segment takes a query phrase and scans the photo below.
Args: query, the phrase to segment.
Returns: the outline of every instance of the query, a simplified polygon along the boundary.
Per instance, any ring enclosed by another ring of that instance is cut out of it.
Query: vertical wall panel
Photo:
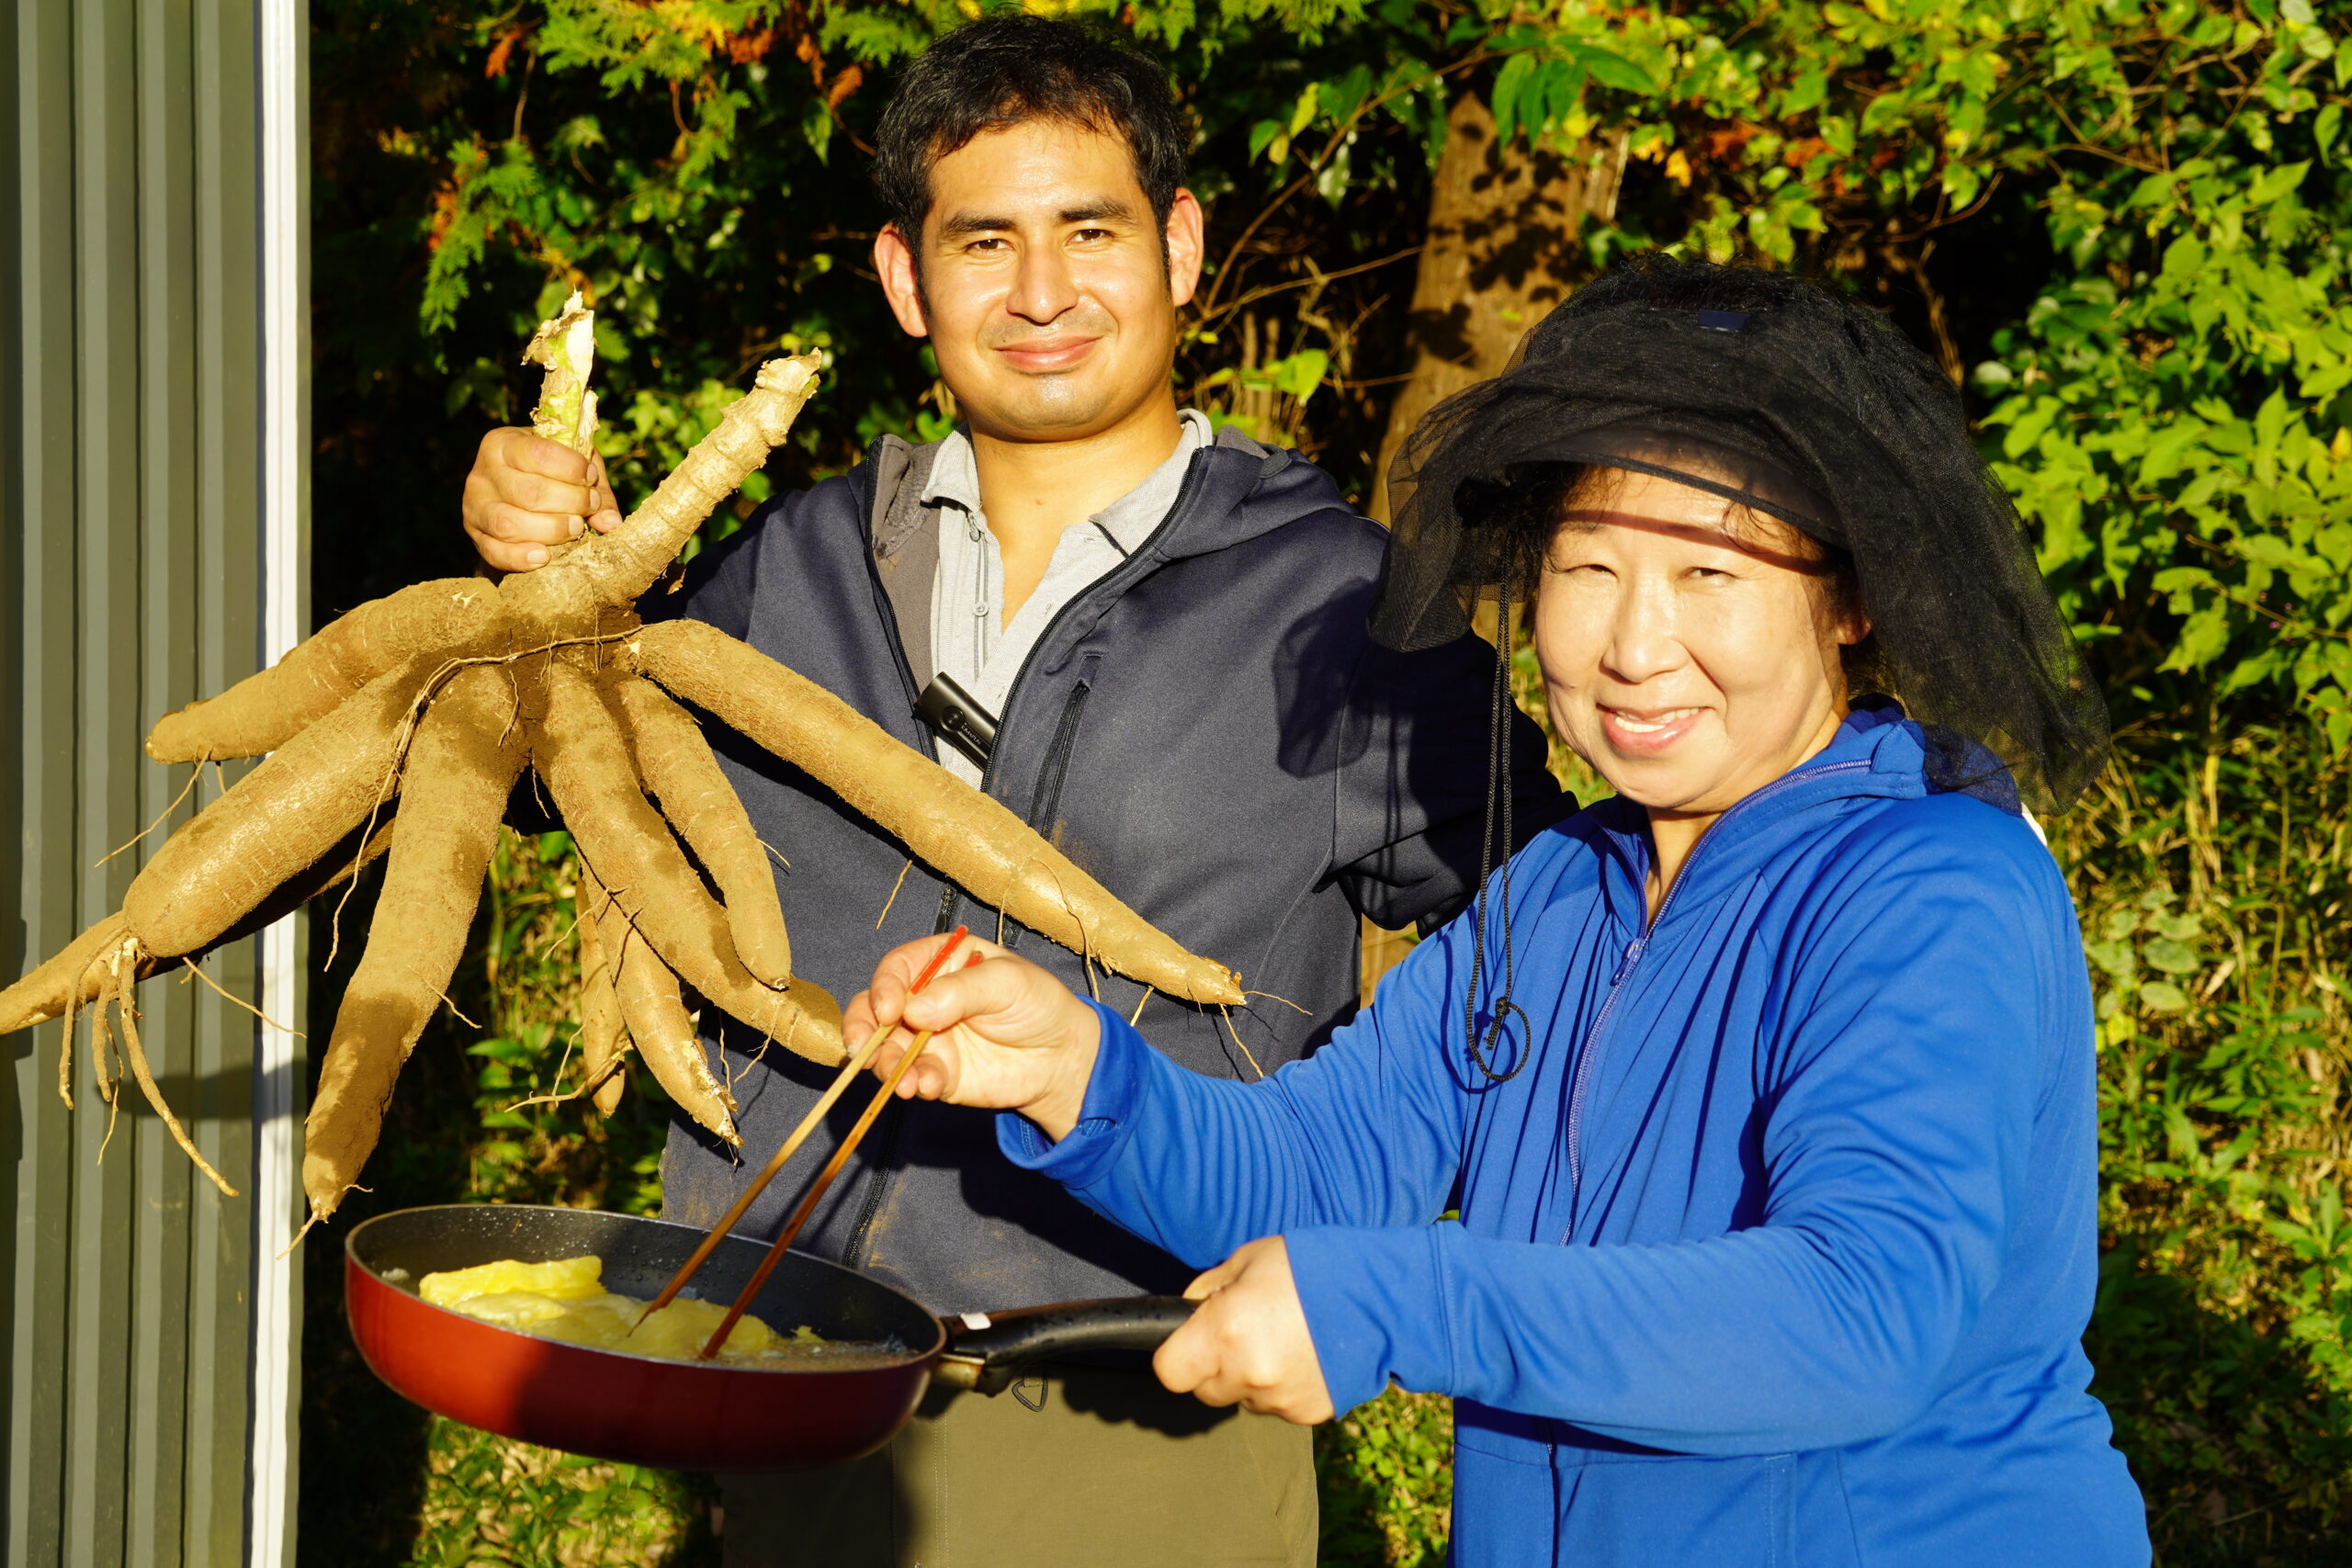
[[[214,634],[200,640],[192,676],[199,693],[222,691],[250,663],[259,644],[259,597],[247,591],[261,580],[259,472],[250,457],[260,450],[258,289],[232,288],[230,280],[256,277],[259,220],[254,168],[259,134],[255,33],[252,0],[198,0],[191,11],[193,266],[203,285],[194,290],[191,390],[197,462],[187,491],[197,518],[196,603],[215,618]],[[245,1551],[250,1358],[197,1358],[190,1369],[184,1559],[191,1566],[238,1562]],[[252,1062],[256,1032],[251,1017],[220,1007],[198,1015],[190,1104],[192,1134],[209,1159],[242,1193],[254,1191]],[[197,1226],[191,1258],[189,1333],[198,1345],[233,1343],[249,1331],[255,1251],[251,1224]],[[245,942],[212,955],[204,965],[213,980],[240,998],[259,995],[254,943]],[[212,1201],[209,1183],[195,1190],[198,1201]]]
[[[6,122],[14,139],[8,161],[16,186],[6,247],[14,286],[0,308],[10,319],[8,456],[4,541],[11,562],[7,676],[17,720],[0,734],[13,827],[9,918],[0,924],[0,959],[13,974],[77,929],[74,832],[77,784],[74,763],[75,548],[74,440],[72,17],[66,7],[28,0],[16,10]],[[64,1520],[66,1380],[58,1328],[67,1310],[73,1128],[55,1102],[46,1056],[56,1048],[46,1033],[9,1038],[13,1210],[8,1255],[9,1369],[6,1560],[14,1565],[60,1561]]]
[[[263,303],[273,288],[301,288],[299,267],[266,266],[260,188],[265,134],[299,135],[300,124],[265,121],[261,15],[300,22],[298,0],[17,0],[0,33],[0,983],[16,976],[112,908],[153,844],[243,772],[152,764],[139,744],[158,715],[248,674],[264,656],[263,604],[273,581],[301,571],[300,494],[266,497],[296,523],[265,545],[265,476],[304,434],[299,409],[265,422],[265,362],[301,344],[265,341]],[[212,988],[183,970],[140,987],[141,1038],[167,1100],[243,1198],[225,1199],[194,1170],[130,1082],[114,1108],[94,1091],[86,1027],[78,1043],[74,1109],[57,1100],[58,1024],[0,1039],[0,1187],[10,1211],[0,1235],[0,1551],[9,1564],[184,1565],[278,1562],[288,1538],[282,1520],[252,1517],[254,1498],[287,1493],[288,1477],[254,1474],[257,1429],[272,1469],[291,1465],[285,1409],[294,1324],[254,1310],[286,1216],[255,1214],[256,1106],[283,1086],[257,1083],[261,1027],[246,1006],[265,989],[254,942],[206,958]],[[110,855],[161,817],[168,822],[136,848]],[[257,1386],[278,1406],[256,1411]]]

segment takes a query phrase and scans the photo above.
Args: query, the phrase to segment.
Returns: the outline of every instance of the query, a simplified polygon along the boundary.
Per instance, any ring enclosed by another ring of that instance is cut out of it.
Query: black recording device
[[[996,735],[997,722],[957,682],[940,672],[920,694],[915,711],[937,737],[972,761],[973,764],[985,770]]]

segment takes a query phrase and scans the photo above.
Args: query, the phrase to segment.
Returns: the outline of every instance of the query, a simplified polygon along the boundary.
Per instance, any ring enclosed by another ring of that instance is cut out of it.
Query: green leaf
[[[1289,356],[1272,367],[1276,385],[1280,390],[1303,401],[1309,398],[1321,382],[1328,369],[1329,359],[1326,351],[1311,349]]]
[[[1320,84],[1310,83],[1301,93],[1294,107],[1287,129],[1287,134],[1294,139],[1317,118],[1319,104]]]
[[[2167,981],[2152,981],[2140,986],[2138,994],[2144,1004],[2160,1013],[2177,1013],[2186,1010],[2189,1005],[2189,998],[2180,987]]]
[[[2038,398],[2012,423],[2002,439],[2003,454],[2014,460],[2031,450],[2063,409],[2054,398]]]
[[[1371,92],[1372,75],[1369,66],[1360,63],[1338,78],[1324,84],[1320,95],[1321,108],[1336,124],[1344,124]]]
[[[1781,96],[1780,110],[1781,116],[1792,118],[1817,107],[1826,98],[1828,76],[1826,69],[1816,67],[1800,73],[1793,85]]]
[[[2248,204],[2256,208],[2267,207],[2293,192],[2301,186],[2311,166],[2308,161],[2275,167],[2259,178],[2245,198]]]
[[[1497,145],[1507,148],[1510,145],[1518,130],[1520,100],[1536,69],[1536,61],[1528,53],[1519,53],[1508,60],[1498,72],[1490,95],[1490,107],[1496,124]]]
[[[1657,85],[1647,70],[1633,61],[1599,46],[1574,42],[1566,47],[1569,57],[1584,67],[1593,80],[1607,87],[1632,94],[1647,96],[1657,92]]]
[[[2173,649],[2161,666],[2167,671],[2193,671],[2210,664],[2225,649],[2230,637],[2226,606],[2209,605],[2195,612],[2185,621]]]
[[[2162,271],[2165,279],[2185,283],[2193,283],[2203,267],[2207,258],[2207,247],[2194,236],[2184,234],[2168,246],[2165,252]]]
[[[2274,389],[2259,408],[2255,423],[2254,430],[2256,451],[2261,454],[2276,454],[2289,414],[2283,389]]]

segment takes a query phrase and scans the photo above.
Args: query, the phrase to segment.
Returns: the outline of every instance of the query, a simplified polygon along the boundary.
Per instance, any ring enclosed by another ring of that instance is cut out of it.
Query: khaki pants
[[[1057,1368],[993,1396],[933,1389],[916,1416],[883,1451],[844,1466],[794,1474],[722,1478],[726,1568],[1220,1568],[1220,1564],[1315,1568],[1318,1510],[1309,1430],[1266,1416],[1211,1408],[1165,1391],[1147,1373]]]

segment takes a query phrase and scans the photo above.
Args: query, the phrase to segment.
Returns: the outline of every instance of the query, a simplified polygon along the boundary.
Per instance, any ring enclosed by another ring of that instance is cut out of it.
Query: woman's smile
[[[1706,710],[1694,706],[1645,708],[1597,703],[1605,736],[1611,749],[1627,755],[1652,756],[1662,754],[1690,732]]]

